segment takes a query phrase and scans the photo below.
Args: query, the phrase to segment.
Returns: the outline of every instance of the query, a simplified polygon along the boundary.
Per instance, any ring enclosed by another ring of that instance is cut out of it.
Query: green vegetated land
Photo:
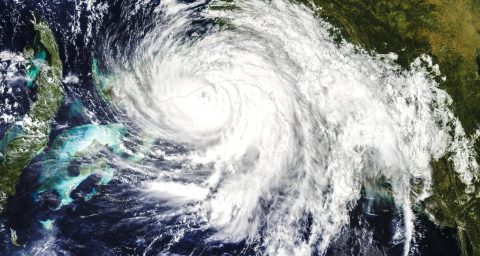
[[[383,54],[393,52],[398,54],[398,63],[405,68],[416,58],[423,54],[430,54],[447,80],[437,79],[441,87],[449,93],[453,100],[452,109],[461,122],[468,135],[472,135],[478,127],[480,116],[480,0],[308,0],[307,3],[322,17],[335,26],[332,33],[339,41],[343,38],[367,50]],[[423,211],[432,213],[437,224],[458,228],[459,241],[464,255],[480,255],[480,201],[478,197],[480,190],[480,185],[476,180],[474,193],[465,193],[466,186],[461,183],[447,156],[433,163],[433,195],[420,207]],[[480,144],[476,142],[475,147],[478,154],[480,151]]]
[[[7,198],[15,193],[15,189],[22,170],[47,144],[50,132],[50,122],[57,112],[62,100],[63,95],[62,80],[62,63],[59,55],[58,46],[52,32],[46,23],[33,21],[33,25],[37,34],[32,48],[26,48],[24,53],[29,62],[27,69],[27,78],[36,83],[27,82],[26,86],[33,86],[36,91],[37,99],[32,103],[28,113],[22,117],[17,117],[17,122],[10,127],[0,141],[0,212],[2,212]]]

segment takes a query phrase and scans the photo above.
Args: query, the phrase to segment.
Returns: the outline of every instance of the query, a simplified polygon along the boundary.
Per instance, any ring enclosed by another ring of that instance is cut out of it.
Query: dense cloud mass
[[[404,224],[396,231],[405,234],[405,252],[409,251],[414,219],[411,206],[428,195],[431,182],[430,161],[451,152],[457,171],[468,185],[472,178],[471,169],[477,166],[460,124],[447,107],[451,101],[448,95],[440,89],[424,67],[435,68],[428,57],[418,58],[411,66],[409,71],[403,71],[393,62],[395,55],[370,55],[347,43],[335,44],[329,35],[329,25],[315,17],[307,8],[281,0],[268,3],[261,1],[237,1],[234,8],[222,7],[204,10],[201,15],[218,20],[221,25],[212,26],[205,34],[187,37],[185,32],[193,23],[189,5],[164,0],[157,10],[165,16],[144,38],[134,55],[133,69],[123,70],[121,65],[114,66],[120,78],[113,87],[115,97],[131,118],[140,122],[142,128],[152,136],[187,145],[192,151],[175,157],[183,162],[183,171],[172,173],[168,170],[157,170],[159,179],[148,184],[146,191],[174,205],[171,216],[195,211],[186,221],[199,222],[205,227],[217,230],[209,239],[232,242],[262,240],[268,254],[309,255],[314,250],[324,252],[332,240],[349,221],[349,212],[359,198],[362,186],[383,177],[390,183],[395,204],[403,211]],[[312,223],[307,232],[301,223],[310,216]],[[195,173],[199,166],[203,166],[201,172]]]

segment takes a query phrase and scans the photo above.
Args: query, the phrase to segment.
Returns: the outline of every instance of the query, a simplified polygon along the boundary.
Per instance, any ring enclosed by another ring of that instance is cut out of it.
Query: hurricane
[[[272,2],[256,1],[236,1],[231,8],[218,3],[218,9],[210,8],[200,11],[188,4],[180,4],[175,1],[163,1],[158,12],[163,22],[156,24],[134,51],[130,68],[124,70],[120,63],[112,64],[120,77],[112,89],[118,104],[126,109],[126,114],[151,136],[186,145],[188,152],[173,157],[182,163],[182,171],[173,173],[168,169],[151,168],[159,178],[144,185],[146,193],[164,200],[172,205],[172,216],[195,212],[185,220],[200,223],[198,228],[211,228],[216,231],[206,239],[233,242],[258,242],[269,255],[310,255],[314,250],[323,254],[333,238],[349,220],[348,213],[359,198],[362,187],[385,177],[391,185],[391,195],[402,212],[404,224],[398,231],[404,235],[406,254],[412,239],[414,218],[411,205],[428,196],[431,179],[430,161],[451,152],[457,170],[467,183],[472,179],[471,167],[476,165],[461,128],[448,107],[450,98],[430,77],[425,67],[429,62],[428,57],[416,59],[409,71],[402,71],[391,61],[396,55],[371,56],[346,43],[339,48],[328,33],[329,24],[316,18],[306,7],[281,0]],[[195,15],[221,21],[221,25],[212,26],[200,35],[184,33],[193,25]],[[153,157],[163,157],[161,151]]]
[[[74,129],[61,133],[41,159],[32,163],[43,170],[40,174],[34,200],[57,200],[47,213],[38,214],[43,227],[49,230],[20,251],[39,255],[62,252],[66,255],[79,255],[75,248],[94,247],[99,251],[115,248],[111,252],[139,255],[211,255],[223,252],[247,255],[332,255],[342,236],[355,226],[352,217],[360,205],[366,215],[377,216],[379,204],[391,210],[388,242],[404,255],[416,255],[418,244],[424,237],[417,232],[419,207],[432,193],[432,162],[447,159],[464,185],[466,194],[473,194],[478,166],[474,149],[476,137],[467,135],[452,109],[452,97],[439,86],[443,76],[437,64],[426,54],[419,56],[404,69],[397,63],[398,53],[382,54],[368,51],[350,42],[336,39],[334,26],[314,13],[315,9],[301,3],[284,0],[183,1],[163,0],[153,7],[141,24],[134,19],[144,3],[129,4],[120,23],[100,32],[94,62],[101,63],[103,72],[92,72],[101,85],[96,87],[110,112],[111,120],[104,124],[98,112],[85,110],[82,115],[92,123],[88,130]],[[99,229],[97,238],[89,241],[81,227],[68,220],[56,221],[62,214],[75,215],[78,221],[92,220],[83,228]],[[88,23],[103,17],[106,5],[80,4],[89,11]],[[360,245],[375,244],[372,231],[362,227],[355,235]],[[103,196],[94,192],[74,196],[73,192],[90,186],[105,187]],[[64,84],[80,84],[83,78],[65,72]],[[80,196],[92,210],[74,205]],[[69,239],[61,239],[65,233],[60,226],[69,226]],[[112,242],[114,232],[123,238],[123,242]],[[107,149],[95,149],[96,144],[104,145]],[[137,30],[126,34],[126,28]],[[9,58],[6,51],[0,59]]]

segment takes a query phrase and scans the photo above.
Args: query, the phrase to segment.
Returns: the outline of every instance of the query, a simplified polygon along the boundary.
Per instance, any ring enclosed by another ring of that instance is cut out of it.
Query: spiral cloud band
[[[428,196],[431,183],[431,161],[449,153],[456,170],[467,185],[475,178],[471,171],[476,165],[469,140],[465,136],[461,125],[448,108],[451,101],[447,93],[438,88],[426,66],[436,69],[427,56],[417,59],[407,71],[392,62],[396,55],[371,55],[345,42],[336,45],[329,32],[330,25],[319,19],[306,7],[283,0],[263,1],[258,0],[210,3],[210,7],[199,11],[191,5],[170,0],[162,2],[156,11],[162,17],[144,37],[134,53],[131,68],[125,68],[123,64],[111,65],[120,78],[113,87],[114,98],[149,136],[189,147],[188,152],[173,157],[182,164],[181,172],[153,167],[158,178],[147,184],[145,191],[155,200],[166,200],[172,207],[172,213],[161,216],[185,215],[185,222],[199,223],[200,228],[216,230],[209,238],[213,241],[259,243],[270,255],[308,255],[313,252],[325,253],[328,246],[349,220],[349,213],[360,198],[362,188],[372,181],[385,178],[391,186],[391,193],[397,207],[401,209],[404,223],[400,228],[405,240],[405,254],[409,251],[414,229],[412,205]],[[187,33],[198,16],[217,21],[205,33]],[[301,223],[311,217],[311,224],[307,231]]]

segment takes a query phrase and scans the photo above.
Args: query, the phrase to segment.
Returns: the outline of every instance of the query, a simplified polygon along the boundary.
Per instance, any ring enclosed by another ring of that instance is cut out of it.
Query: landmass
[[[475,139],[480,117],[480,22],[478,15],[480,11],[480,2],[476,0],[366,0],[310,0],[305,3],[310,5],[318,15],[334,25],[331,33],[339,43],[344,39],[357,45],[361,48],[374,53],[386,54],[392,52],[398,55],[397,63],[407,70],[412,61],[423,54],[429,54],[440,68],[441,74],[437,79],[441,88],[447,91],[453,100],[451,108],[459,119],[468,136]],[[466,186],[461,182],[450,161],[448,156],[433,162],[433,194],[419,207],[438,224],[456,228],[463,255],[480,255],[480,201],[478,197],[480,185],[478,180],[474,180],[474,191],[466,192]],[[476,141],[475,148],[478,156],[480,144]]]
[[[27,74],[29,79],[25,86],[33,86],[30,81],[35,81],[37,99],[32,104],[28,113],[16,121],[6,132],[0,142],[0,213],[4,209],[7,198],[15,193],[15,188],[19,179],[21,172],[28,164],[47,144],[51,128],[50,122],[57,112],[62,100],[63,95],[62,78],[62,62],[59,55],[58,45],[52,32],[46,23],[34,20],[32,23],[37,34],[35,40],[34,46],[25,50],[26,57],[30,59],[31,63],[27,70]],[[34,62],[35,58],[45,59],[44,64],[40,61]]]

